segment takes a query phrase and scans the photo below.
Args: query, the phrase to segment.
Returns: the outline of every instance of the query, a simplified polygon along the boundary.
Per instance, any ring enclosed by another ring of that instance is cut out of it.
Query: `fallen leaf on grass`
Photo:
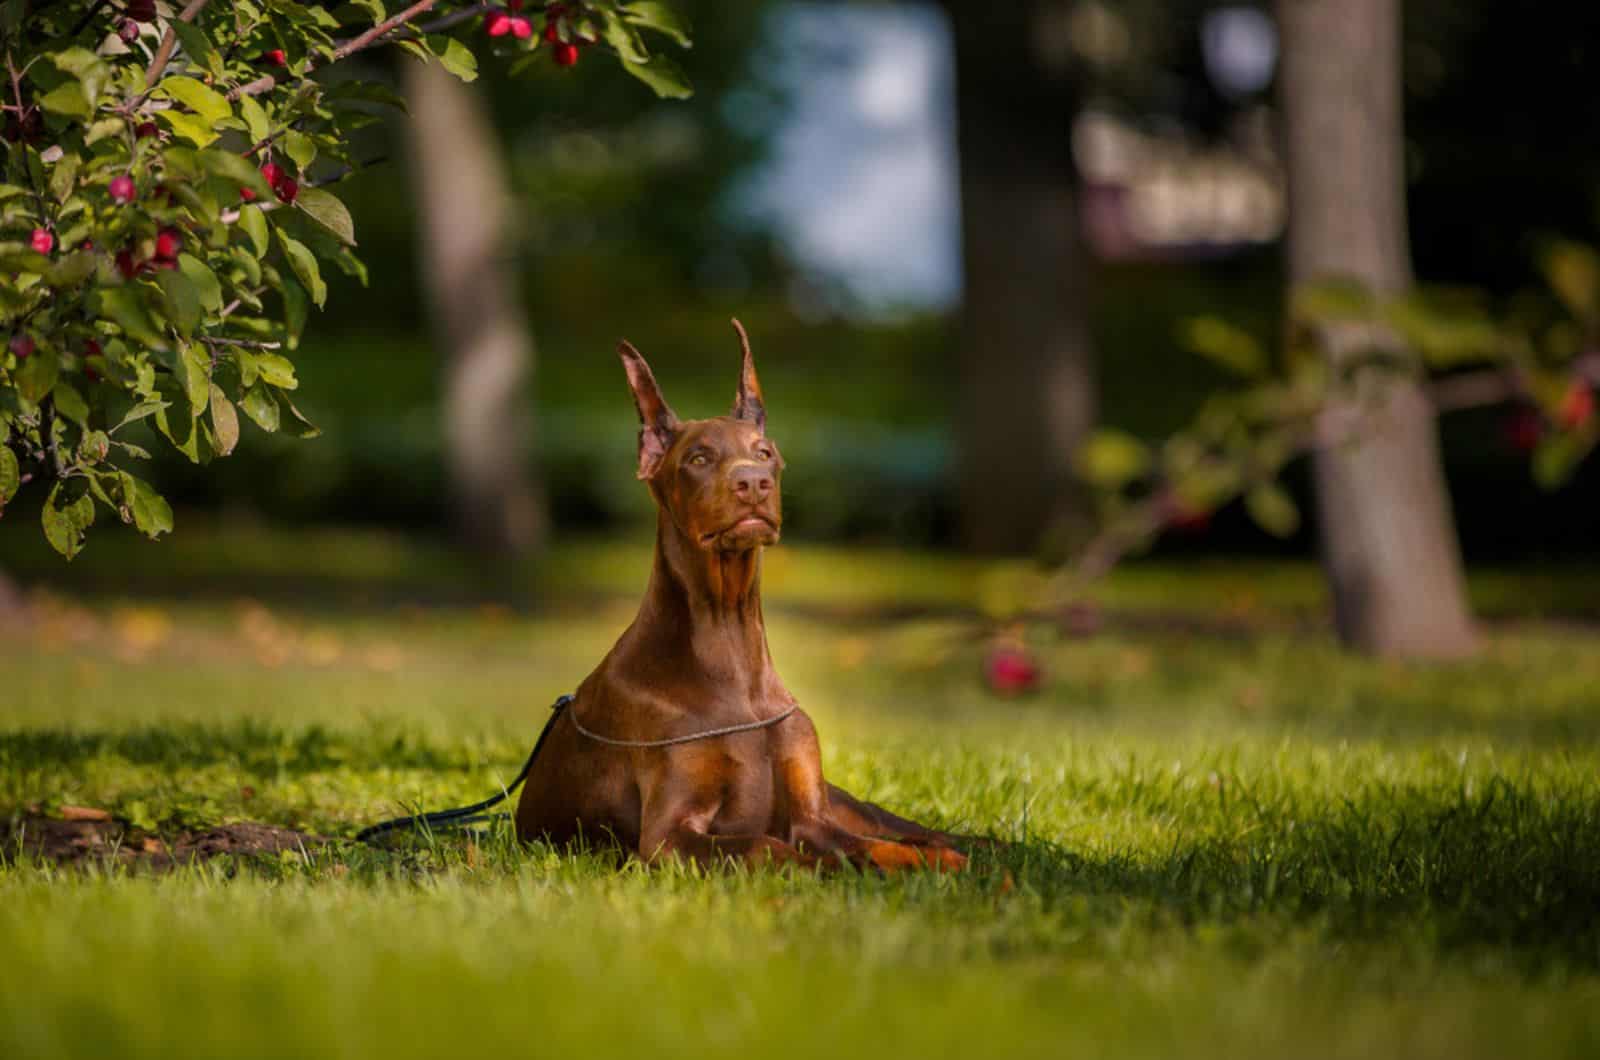
[[[60,809],[60,818],[67,821],[111,821],[111,815],[108,811],[97,808],[68,805],[62,805]]]

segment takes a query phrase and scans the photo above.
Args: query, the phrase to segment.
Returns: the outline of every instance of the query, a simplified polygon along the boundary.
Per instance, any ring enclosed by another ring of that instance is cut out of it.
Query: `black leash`
[[[573,700],[572,695],[562,695],[552,705],[552,714],[540,734],[526,762],[514,780],[498,794],[475,804],[447,810],[410,815],[380,822],[363,830],[355,837],[357,842],[369,842],[377,836],[405,827],[452,828],[504,819],[507,814],[485,814],[481,812],[506,800],[526,779],[548,735],[558,719]]]

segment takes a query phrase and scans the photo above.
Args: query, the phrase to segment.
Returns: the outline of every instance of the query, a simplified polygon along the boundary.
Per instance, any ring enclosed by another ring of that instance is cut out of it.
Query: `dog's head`
[[[744,551],[778,543],[782,523],[780,485],[783,458],[765,431],[765,410],[747,335],[738,321],[733,321],[742,347],[742,366],[731,414],[711,419],[680,421],[668,406],[646,361],[632,345],[623,341],[618,348],[640,418],[637,477],[647,482],[656,501],[690,542],[706,551],[729,552]]]

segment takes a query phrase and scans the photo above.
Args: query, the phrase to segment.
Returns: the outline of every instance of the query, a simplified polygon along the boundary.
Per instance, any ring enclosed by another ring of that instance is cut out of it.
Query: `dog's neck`
[[[675,657],[694,659],[696,672],[692,676],[712,687],[743,687],[759,698],[776,683],[766,641],[760,591],[760,548],[734,552],[707,551],[688,539],[665,512],[659,514],[653,571],[633,629],[644,644],[676,648]]]

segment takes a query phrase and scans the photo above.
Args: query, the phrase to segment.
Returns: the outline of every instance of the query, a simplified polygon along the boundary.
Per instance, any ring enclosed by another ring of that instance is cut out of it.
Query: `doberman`
[[[550,726],[530,770],[515,817],[518,837],[558,842],[609,837],[648,862],[676,855],[704,864],[727,860],[896,870],[925,867],[951,871],[967,864],[954,837],[922,827],[825,782],[815,728],[782,682],[769,658],[760,595],[761,551],[780,540],[782,456],[765,430],[765,410],[746,332],[735,319],[744,358],[730,415],[681,422],[667,404],[644,358],[626,341],[618,347],[640,419],[637,472],[657,504],[657,530],[652,574],[636,618]]]

